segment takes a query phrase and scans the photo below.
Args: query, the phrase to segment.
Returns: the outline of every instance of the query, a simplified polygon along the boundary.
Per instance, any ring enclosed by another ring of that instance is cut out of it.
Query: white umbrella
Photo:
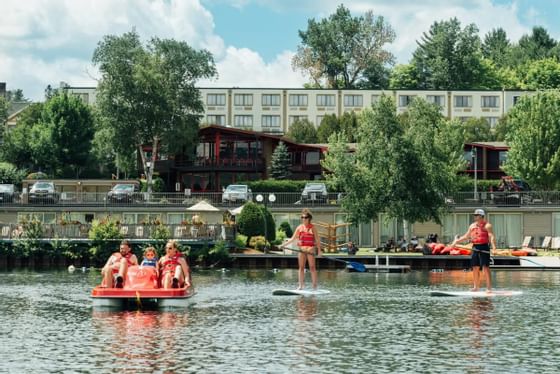
[[[240,214],[242,211],[244,207],[245,206],[241,206],[239,207],[238,207],[234,209],[229,210],[231,214],[235,216],[236,215]]]
[[[190,207],[186,209],[187,211],[200,212],[217,212],[220,210],[209,203],[203,200]]]

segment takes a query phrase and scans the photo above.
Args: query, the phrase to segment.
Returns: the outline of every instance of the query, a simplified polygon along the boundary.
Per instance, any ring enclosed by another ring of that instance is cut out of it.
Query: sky
[[[291,60],[300,42],[298,30],[306,30],[308,20],[329,17],[342,2],[356,17],[371,9],[376,16],[383,16],[396,32],[396,41],[386,47],[396,56],[397,63],[408,63],[416,46],[416,42],[433,22],[457,17],[464,26],[473,22],[479,27],[481,37],[494,28],[503,27],[511,41],[515,42],[535,26],[544,26],[555,39],[560,39],[560,8],[555,0],[350,0],[205,0],[1,0],[0,8],[0,82],[6,82],[8,90],[22,89],[25,96],[34,101],[43,101],[46,86],[59,87],[61,82],[80,87],[95,87],[100,74],[90,61],[98,42],[106,35],[120,35],[135,28],[145,42],[154,36],[185,41],[195,48],[208,50],[213,54],[218,72],[218,78],[198,83],[202,87],[300,87],[309,80],[301,72],[292,70]]]

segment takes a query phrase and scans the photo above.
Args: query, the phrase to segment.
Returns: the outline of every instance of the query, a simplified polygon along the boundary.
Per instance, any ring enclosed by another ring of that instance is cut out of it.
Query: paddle
[[[491,254],[489,255],[493,256],[490,251],[487,251],[474,248],[475,247],[470,248],[467,246],[466,246],[458,244],[454,246],[458,248],[463,248],[468,249],[482,253]],[[546,266],[535,261],[529,259],[525,257],[522,259],[541,267],[545,267]]]
[[[327,256],[322,257],[332,261],[334,261],[341,262],[351,266],[352,268],[358,272],[366,272],[367,270],[364,264],[363,264],[359,262],[350,261],[346,261],[341,259],[328,257],[329,256]],[[293,251],[307,254],[311,254],[311,253],[290,247],[286,249],[294,250]],[[315,253],[311,255],[315,256]],[[286,248],[287,247],[280,247],[282,248]]]

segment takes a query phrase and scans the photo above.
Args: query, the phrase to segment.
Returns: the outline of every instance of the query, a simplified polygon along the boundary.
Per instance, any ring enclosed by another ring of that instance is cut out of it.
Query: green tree
[[[283,179],[288,179],[290,175],[291,160],[289,155],[288,150],[284,142],[280,141],[278,145],[275,149],[271,157],[270,171],[270,175],[272,179],[282,180]]]
[[[26,170],[18,169],[15,165],[5,162],[0,162],[0,183],[8,183],[13,184],[20,185],[26,174]]]
[[[509,130],[506,137],[509,146],[508,157],[504,167],[508,174],[518,176],[525,179],[536,189],[551,190],[559,187],[560,175],[560,91],[540,91],[534,95],[522,97],[508,113],[508,126]]]
[[[10,90],[6,92],[6,100],[9,102],[19,102],[30,101],[26,98],[25,97],[22,89],[16,89],[14,90]]]
[[[339,120],[340,128],[340,132],[344,135],[348,142],[355,143],[355,135],[358,129],[358,121],[356,113],[353,111],[349,112],[345,112]]]
[[[471,24],[462,29],[458,18],[453,18],[448,21],[435,22],[427,33],[425,32],[418,43],[418,47],[413,54],[412,64],[415,65],[420,84],[418,88],[424,89],[447,90],[470,89],[479,88],[484,75],[482,64],[481,43],[476,25]]]
[[[362,89],[369,89],[373,90],[388,89],[389,87],[389,81],[391,74],[391,69],[385,65],[378,62],[374,62],[367,66],[362,75],[363,76],[363,80],[357,82],[356,87]]]
[[[292,61],[293,69],[299,69],[307,73],[315,85],[325,79],[327,87],[334,88],[353,88],[357,82],[364,79],[364,72],[370,67],[376,64],[383,66],[393,63],[394,57],[384,46],[395,41],[395,32],[382,16],[375,17],[371,11],[366,12],[363,16],[353,17],[348,9],[341,4],[333,15],[319,21],[312,19],[308,20],[307,30],[299,32],[301,43]]]
[[[334,133],[340,131],[340,125],[338,120],[335,114],[330,115],[325,115],[317,129],[317,139],[319,143],[327,143],[330,136]]]
[[[511,50],[509,61],[509,66],[516,66],[520,67],[531,61],[540,60],[550,57],[554,57],[558,58],[557,51],[558,43],[549,35],[547,30],[541,26],[537,26],[532,29],[531,34],[526,34],[521,37],[517,45],[513,46]]]
[[[43,125],[51,132],[50,136],[51,144],[54,147],[52,151],[55,161],[54,166],[61,171],[58,174],[64,177],[69,177],[73,176],[79,178],[81,172],[87,165],[90,160],[91,143],[94,136],[94,122],[91,109],[78,98],[64,93],[55,96],[44,105],[42,117]]]
[[[134,30],[121,36],[106,36],[98,45],[93,56],[93,63],[99,67],[102,77],[98,87],[98,105],[107,122],[114,130],[113,148],[120,154],[132,154],[136,149],[141,156],[144,173],[147,178],[149,191],[151,191],[154,166],[159,152],[172,153],[181,151],[190,154],[197,142],[199,121],[204,110],[199,90],[194,86],[199,79],[213,77],[216,73],[213,58],[207,50],[197,51],[184,42],[166,39],[152,38],[145,47]],[[143,146],[151,147],[152,159],[148,160],[144,152]]]
[[[498,67],[502,67],[507,66],[508,60],[508,56],[511,51],[511,44],[504,29],[500,28],[490,30],[485,36],[482,45],[482,55],[486,58],[491,60]]]
[[[490,125],[484,118],[476,118],[472,117],[460,123],[460,127],[462,128],[463,138],[462,138],[464,143],[481,142],[490,141],[494,140],[491,130]]]
[[[396,66],[391,72],[389,80],[389,88],[394,90],[399,89],[419,89],[420,83],[416,68],[416,66],[412,64],[401,64]]]
[[[8,116],[8,103],[6,99],[4,97],[0,96],[0,125],[4,125],[6,123]]]
[[[439,146],[435,149],[433,143],[434,125],[432,117],[436,117],[443,123],[437,107],[426,104],[409,115],[407,127],[403,127],[397,118],[395,104],[392,98],[383,95],[377,104],[364,111],[360,118],[357,136],[357,149],[353,154],[347,151],[344,137],[339,136],[332,142],[323,164],[331,172],[325,176],[329,181],[341,187],[344,193],[341,206],[347,214],[351,222],[364,222],[377,219],[379,213],[386,213],[389,218],[396,218],[412,222],[431,220],[440,221],[440,216],[445,208],[445,197],[453,188],[453,178],[457,176],[449,165],[450,153],[443,153],[446,148]],[[439,147],[443,148],[440,155]],[[430,151],[436,155],[429,155]],[[418,138],[413,140],[412,135]]]
[[[549,89],[560,88],[560,64],[556,59],[551,58],[540,60],[536,60],[526,64],[523,70],[524,72],[523,87],[530,90]]]
[[[288,133],[285,135],[291,139],[298,143],[317,143],[317,131],[314,125],[307,119],[297,120],[290,126]]]

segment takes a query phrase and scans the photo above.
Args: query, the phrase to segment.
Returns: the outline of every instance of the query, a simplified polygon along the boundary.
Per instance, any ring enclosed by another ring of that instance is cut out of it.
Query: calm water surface
[[[560,369],[560,272],[493,272],[496,288],[518,289],[524,292],[522,296],[487,299],[439,298],[429,296],[430,289],[468,289],[472,273],[460,271],[438,273],[416,272],[405,274],[367,274],[326,271],[319,272],[321,287],[331,290],[331,294],[318,297],[273,297],[270,292],[276,288],[293,288],[298,280],[294,270],[266,271],[195,271],[194,279],[198,292],[188,309],[177,311],[112,311],[92,309],[88,293],[101,279],[98,271],[89,271],[70,274],[64,271],[35,272],[29,271],[0,272],[0,320],[3,327],[0,331],[0,372],[20,373],[69,372],[96,372],[234,373],[245,372],[268,373],[391,373],[395,372],[498,373],[558,373]]]

